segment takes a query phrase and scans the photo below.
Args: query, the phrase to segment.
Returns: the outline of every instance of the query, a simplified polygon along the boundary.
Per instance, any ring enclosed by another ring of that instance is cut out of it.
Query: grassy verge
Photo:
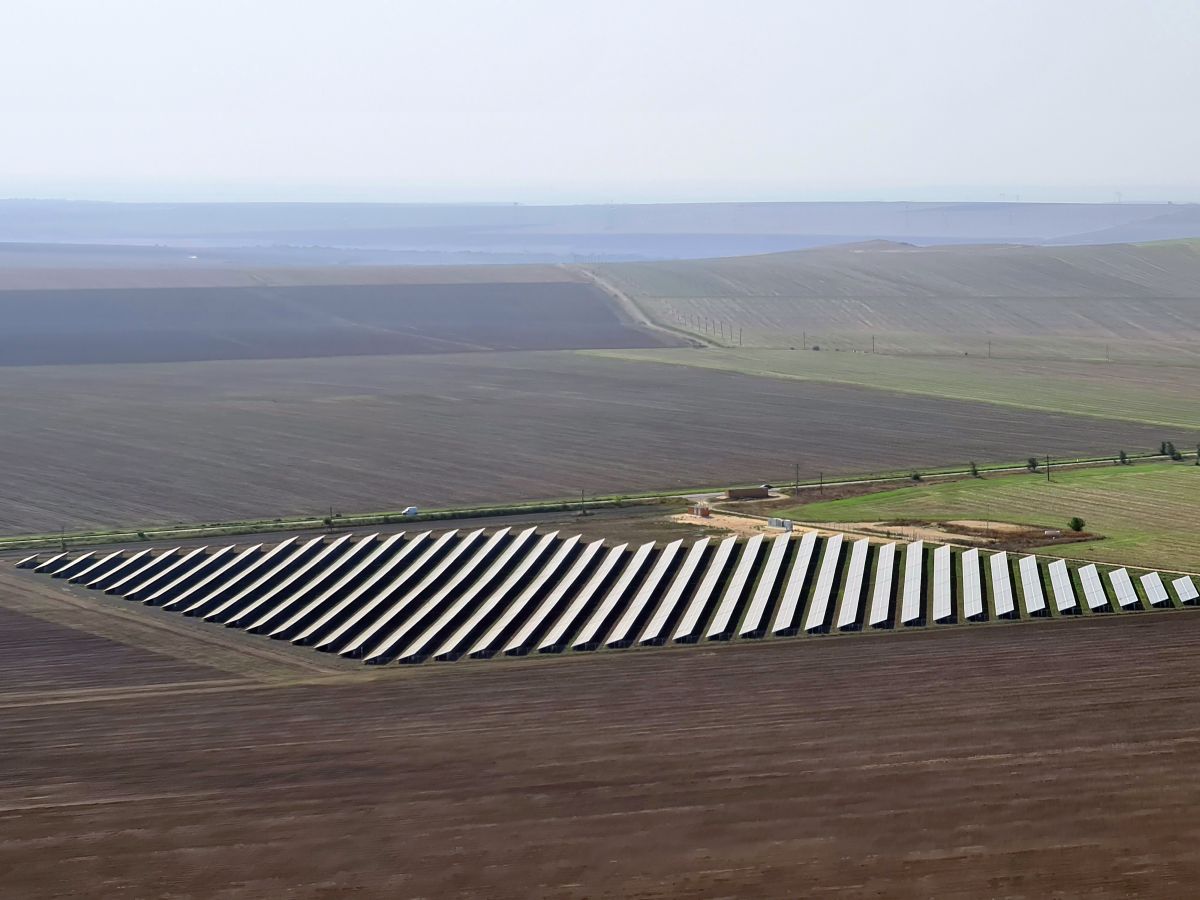
[[[1055,472],[1049,483],[1041,475],[1015,474],[909,487],[831,501],[810,503],[776,514],[810,522],[855,522],[901,520],[935,521],[973,519],[1064,529],[1072,515],[1085,519],[1086,530],[1102,536],[1101,540],[1065,545],[1045,551],[1051,554],[1117,564],[1188,571],[1200,571],[1200,545],[1194,536],[1200,528],[1200,467],[1187,463],[1140,463],[1130,466],[1107,466]]]
[[[429,509],[408,517],[398,510],[339,515],[331,519],[321,516],[299,516],[225,522],[157,524],[98,530],[16,535],[0,538],[0,552],[30,551],[144,541],[181,540],[332,528],[366,527],[580,510],[581,500],[556,499],[522,503]],[[692,495],[718,494],[727,488],[704,487],[652,491],[630,494],[589,497],[583,502],[588,510],[650,506]],[[827,487],[850,484],[910,483],[912,472],[905,470],[827,478],[820,483]],[[968,473],[962,465],[921,470],[925,479],[958,478]],[[1107,456],[1053,461],[1056,468],[1112,464]],[[978,465],[978,471],[984,474],[1008,472],[1024,468],[1021,464],[1013,461]],[[1131,454],[1130,459],[1141,461],[1162,457]],[[814,481],[801,481],[799,488],[815,488],[819,484]],[[791,479],[779,479],[775,484],[791,486]],[[748,487],[753,485],[739,483],[727,487]],[[770,514],[785,516],[789,513],[774,511]]]

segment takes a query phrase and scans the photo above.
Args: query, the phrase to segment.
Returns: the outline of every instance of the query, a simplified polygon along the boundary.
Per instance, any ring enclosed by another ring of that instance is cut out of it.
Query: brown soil
[[[889,465],[948,464],[966,453],[980,460],[1018,457],[1033,441],[1057,456],[1079,455],[1102,445],[1156,446],[1162,429],[817,383],[799,383],[563,354],[492,353],[147,365],[0,367],[6,435],[0,477],[0,532],[52,531],[98,525],[232,520],[318,512],[457,505],[652,490],[775,481],[793,467],[783,447],[802,446],[809,471],[854,473]]]
[[[5,778],[0,793],[0,865],[7,894],[27,900],[74,896],[207,898],[334,897],[642,898],[791,897],[819,895],[913,897],[1186,896],[1200,875],[1200,852],[1191,837],[1200,788],[1191,764],[1200,736],[1199,616],[1146,614],[1138,617],[869,637],[623,654],[330,677],[323,683],[193,688],[194,671],[142,670],[157,687],[87,698],[43,677],[39,696],[0,696]],[[107,651],[82,632],[49,625],[25,629],[12,644],[45,669],[93,670]],[[0,583],[0,603],[14,595]]]

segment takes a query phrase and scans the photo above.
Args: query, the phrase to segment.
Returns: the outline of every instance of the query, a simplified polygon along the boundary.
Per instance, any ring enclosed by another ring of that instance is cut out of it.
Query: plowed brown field
[[[200,691],[173,683],[194,673],[160,671],[160,688],[88,699],[43,678],[38,698],[8,682],[0,692],[0,732],[6,778],[0,791],[0,864],[6,892],[26,900],[71,896],[200,898],[467,897],[791,897],[819,895],[913,897],[1187,896],[1200,874],[1199,784],[1192,761],[1200,741],[1200,660],[1194,652],[1200,617],[1176,613],[1129,619],[1019,625],[968,631],[456,666],[450,669],[327,676],[314,682],[270,687],[262,678]],[[92,669],[105,654],[88,635],[47,624],[25,630],[19,644],[78,648],[42,665]],[[5,575],[0,603],[12,603],[24,586]]]
[[[803,478],[980,462],[1024,460],[1030,455],[1076,456],[1156,449],[1163,438],[1187,448],[1198,442],[1193,431],[811,382],[799,382],[564,354],[500,353],[124,366],[0,367],[4,440],[0,480],[0,532],[54,531],[61,527],[242,519],[286,515],[402,508],[407,505],[449,506],[623,492],[790,479],[797,461]]]

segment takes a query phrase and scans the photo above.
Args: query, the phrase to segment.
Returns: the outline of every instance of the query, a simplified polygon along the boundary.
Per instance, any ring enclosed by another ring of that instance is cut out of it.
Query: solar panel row
[[[923,541],[918,540],[909,544],[906,551],[905,560],[901,615],[901,623],[907,625],[911,624],[919,620],[921,616],[924,557],[923,552]]]
[[[756,535],[746,540],[701,538],[685,548],[683,541],[606,548],[604,542],[537,532],[532,527],[515,534],[510,530],[460,532],[297,538],[263,546],[96,552],[26,556],[17,567],[148,605],[374,663],[401,662],[666,643],[805,632],[916,624],[924,617],[926,549],[921,540],[908,544],[900,561],[894,542],[875,547],[865,538],[846,545],[843,535]],[[1042,580],[1047,577],[1057,614],[1078,609],[1072,570],[1064,560],[1018,559],[1023,614],[1018,608],[1006,553],[990,554],[985,568],[978,548],[959,554],[960,577],[956,579],[955,551],[944,545],[931,548],[930,616],[933,623],[953,620],[955,584],[959,586],[965,622],[988,618],[987,598],[996,617],[1045,614],[1047,603]],[[1140,574],[1141,594],[1127,569],[1106,571],[1114,607],[1097,566],[1088,564],[1073,570],[1088,610],[1139,609],[1142,604],[1196,603],[1200,596],[1190,576],[1175,577],[1168,587],[1157,572]]]
[[[936,623],[949,619],[953,613],[952,605],[950,572],[951,564],[951,550],[949,546],[942,545],[936,548],[933,553],[934,570],[933,587],[933,618]]]

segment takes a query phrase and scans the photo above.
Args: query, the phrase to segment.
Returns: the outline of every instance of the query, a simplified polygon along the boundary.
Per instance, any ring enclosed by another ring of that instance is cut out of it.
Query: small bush
[[[1026,464],[1027,468],[1030,472],[1036,472],[1038,468],[1038,462],[1037,458],[1030,456],[1027,460]]]
[[[978,478],[980,477],[980,474],[977,465],[973,460],[969,464],[969,468],[971,477]]]
[[[922,477],[921,473],[914,471],[910,476],[912,481],[917,482],[922,481]]]
[[[1068,528],[1072,531],[1077,533],[1082,531],[1086,524],[1082,518],[1075,516],[1068,521]]]

